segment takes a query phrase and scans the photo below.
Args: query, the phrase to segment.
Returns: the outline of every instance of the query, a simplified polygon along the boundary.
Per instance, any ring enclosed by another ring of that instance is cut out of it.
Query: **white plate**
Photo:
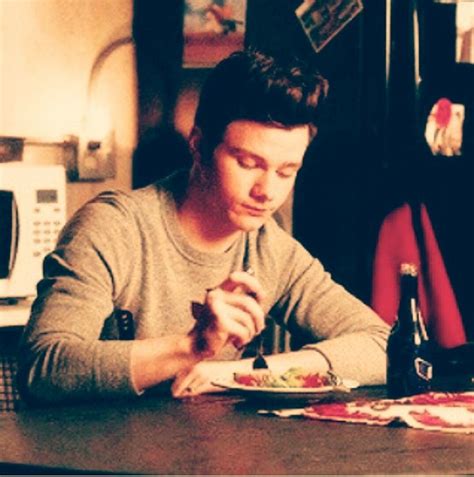
[[[329,397],[335,396],[342,393],[345,394],[358,387],[359,383],[355,380],[343,379],[341,385],[337,386],[326,386],[314,388],[293,387],[289,388],[277,387],[265,387],[249,386],[238,384],[232,379],[216,379],[212,384],[216,386],[231,390],[233,392],[252,399],[279,401],[281,400],[302,401],[314,401]]]

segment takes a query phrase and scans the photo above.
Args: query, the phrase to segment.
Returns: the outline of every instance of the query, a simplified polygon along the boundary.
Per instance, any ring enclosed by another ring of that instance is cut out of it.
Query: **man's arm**
[[[222,391],[223,389],[212,384],[217,379],[225,379],[231,381],[235,372],[248,373],[253,371],[252,366],[253,358],[234,361],[203,361],[197,364],[192,368],[178,374],[172,386],[172,394],[176,397],[184,397],[206,393]],[[277,375],[282,374],[290,368],[295,367],[301,367],[311,372],[324,374],[329,370],[329,365],[326,359],[321,354],[311,350],[302,350],[293,352],[276,354],[265,357],[271,372]]]
[[[193,341],[191,337],[187,335],[171,335],[167,337],[138,340],[134,340],[132,344],[131,353],[131,372],[132,382],[137,394],[166,380],[173,379],[178,373],[191,368],[203,359],[193,351]]]
[[[185,375],[198,363],[208,358],[214,358],[228,342],[239,348],[251,341],[255,335],[261,332],[264,326],[264,314],[260,304],[263,299],[263,291],[257,279],[246,272],[234,272],[216,289],[208,291],[203,309],[190,333],[186,335],[172,335],[162,338],[138,340],[134,341],[131,351],[131,376],[135,389],[139,392],[180,375]]]
[[[386,323],[371,309],[360,300],[334,281],[319,261],[313,257],[304,247],[270,221],[260,235],[260,242],[256,248],[261,251],[261,262],[257,274],[269,296],[273,307],[269,313],[278,323],[292,334],[292,344],[305,347],[317,354],[323,354],[330,363],[335,373],[343,377],[355,379],[362,384],[380,384],[385,381],[386,361],[385,350],[387,338],[390,330]]]

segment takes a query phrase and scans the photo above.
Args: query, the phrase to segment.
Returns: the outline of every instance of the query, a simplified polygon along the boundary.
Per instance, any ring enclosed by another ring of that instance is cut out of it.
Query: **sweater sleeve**
[[[283,237],[279,231],[273,239],[274,243],[278,242],[280,246],[272,248],[279,250],[280,259],[273,258],[271,282],[275,282],[275,269],[280,271],[279,287],[276,291],[276,304],[270,313],[292,334],[292,341],[323,354],[336,374],[346,378],[352,378],[363,384],[381,384],[385,382],[386,364],[386,343],[389,331],[388,325],[370,308],[340,285],[333,281],[330,275],[318,260],[310,255],[301,244],[290,237]]]
[[[44,276],[37,286],[37,297],[33,303],[31,317],[25,329],[20,347],[18,380],[20,391],[25,399],[36,401],[60,401],[68,399],[86,399],[135,393],[130,377],[130,361],[131,341],[104,341],[99,339],[105,322],[113,313],[114,301],[117,297],[133,262],[134,241],[138,239],[123,200],[117,200],[113,192],[87,204],[76,214],[63,231],[54,252],[47,256],[44,262]]]

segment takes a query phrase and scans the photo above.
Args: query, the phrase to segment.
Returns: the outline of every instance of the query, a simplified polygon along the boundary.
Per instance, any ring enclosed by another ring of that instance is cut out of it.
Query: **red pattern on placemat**
[[[414,418],[418,422],[421,424],[432,427],[432,426],[441,427],[451,428],[455,427],[459,427],[459,424],[455,424],[450,422],[449,421],[438,416],[434,416],[427,411],[421,412],[410,412],[410,416]]]
[[[307,417],[316,418],[324,420],[332,420],[352,422],[360,422],[377,424],[381,425],[385,425],[391,422],[393,418],[384,418],[362,410],[365,405],[364,403],[359,403],[360,409],[354,407],[350,407],[345,403],[332,403],[328,404],[319,404],[312,407],[310,411],[305,410],[305,414]]]
[[[353,423],[360,423],[372,425],[388,425],[392,423],[402,423],[412,428],[445,432],[474,433],[474,392],[456,393],[438,393],[432,392],[411,397],[399,399],[385,399],[373,401],[368,400],[339,403],[314,404],[304,410],[303,416],[313,419],[339,421]]]
[[[430,392],[406,398],[395,400],[395,402],[415,404],[444,404],[452,406],[471,404],[474,406],[474,393],[467,392],[463,393],[450,393]]]

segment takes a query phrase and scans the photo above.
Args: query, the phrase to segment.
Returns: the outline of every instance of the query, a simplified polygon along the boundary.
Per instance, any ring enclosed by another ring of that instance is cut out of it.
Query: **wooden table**
[[[468,474],[474,472],[474,437],[467,435],[453,435],[396,427],[383,427],[316,421],[294,418],[286,419],[259,415],[255,412],[259,407],[235,397],[214,395],[180,401],[165,397],[144,397],[131,401],[24,410],[0,415],[0,474],[15,473],[115,473],[188,474],[386,474]],[[360,389],[357,394],[376,396],[377,392]]]

